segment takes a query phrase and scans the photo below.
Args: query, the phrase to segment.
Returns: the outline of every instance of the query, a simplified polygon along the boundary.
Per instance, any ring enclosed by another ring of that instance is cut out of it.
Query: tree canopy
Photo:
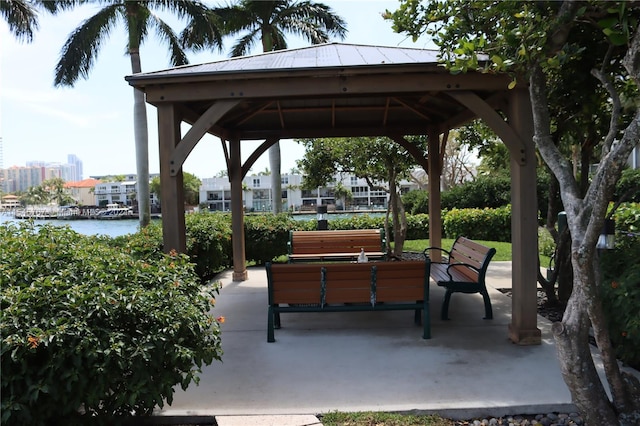
[[[571,259],[574,272],[573,287],[562,321],[554,324],[553,330],[563,377],[579,409],[589,424],[630,424],[640,416],[640,384],[624,379],[615,358],[598,288],[598,263],[596,245],[616,182],[620,177],[630,153],[640,140],[640,98],[637,91],[640,81],[640,5],[635,2],[573,1],[539,2],[464,1],[460,0],[434,1],[402,0],[398,10],[386,14],[398,32],[406,32],[416,38],[425,32],[431,35],[441,51],[441,60],[453,74],[473,70],[510,73],[513,87],[520,81],[529,83],[536,147],[558,182],[571,238]],[[575,173],[571,163],[562,153],[560,140],[590,147],[582,153],[588,165],[591,149],[599,161],[594,173]],[[610,400],[598,376],[589,347],[589,324],[593,327],[594,336],[602,355],[606,377],[612,396]]]

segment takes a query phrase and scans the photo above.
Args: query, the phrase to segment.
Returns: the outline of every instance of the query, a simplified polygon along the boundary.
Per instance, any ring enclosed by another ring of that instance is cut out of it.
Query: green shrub
[[[82,236],[65,227],[36,226],[29,222],[18,225],[0,225],[0,249],[1,397],[3,425],[78,424],[82,412],[93,423],[111,423],[111,417],[150,414],[155,407],[171,402],[175,384],[186,389],[191,382],[198,382],[200,367],[222,357],[218,323],[209,313],[217,286],[204,290],[186,256],[176,254],[152,256],[148,259],[139,259],[99,238]]]
[[[601,264],[603,276],[602,294],[603,298],[603,306],[608,319],[611,338],[619,358],[636,369],[640,369],[640,317],[637,310],[640,305],[640,251],[640,203],[626,203],[619,206],[614,215],[616,226],[616,242],[614,250],[601,250]]]
[[[551,257],[555,253],[555,249],[556,245],[553,238],[546,228],[542,227],[538,227],[538,250],[540,254],[547,257]]]
[[[511,180],[509,176],[496,176],[480,175],[476,179],[454,187],[449,190],[442,193],[442,198],[441,205],[443,209],[451,209],[456,208],[460,209],[471,208],[495,208],[507,205],[511,203]]]
[[[260,264],[270,261],[276,257],[287,253],[287,243],[289,239],[289,230],[293,229],[295,225],[294,221],[287,213],[277,215],[267,214],[257,214],[245,216],[245,252],[246,260],[253,260]]]
[[[629,202],[640,203],[640,169],[625,169],[616,185],[613,199],[618,202],[621,197],[625,196],[624,201]]]
[[[191,261],[195,264],[196,272],[201,279],[203,283],[211,279],[214,275],[232,265],[231,215],[227,213],[204,213],[190,214],[185,217],[187,254]]]
[[[407,215],[407,222],[408,226],[406,239],[408,240],[429,239],[429,218],[428,214],[415,214],[413,215]]]
[[[413,190],[408,192],[402,196],[402,201],[404,205],[406,212],[413,215],[422,213],[427,214],[429,210],[428,209],[428,191],[424,190]]]
[[[640,368],[640,317],[637,310],[640,305],[640,257],[640,236],[622,235],[617,237],[615,250],[606,250],[602,252],[601,264],[603,271],[603,282],[602,289],[604,310],[609,322],[609,328],[612,341],[619,358],[636,369]]]
[[[367,214],[357,214],[348,218],[332,219],[328,220],[329,229],[338,230],[368,229],[375,229],[384,228],[384,216],[371,216]]]
[[[202,283],[205,283],[218,273],[232,265],[231,228],[231,216],[226,213],[211,213],[205,211],[185,216],[186,236],[186,253],[194,264],[195,270]],[[160,221],[154,221],[148,226],[140,230],[134,234],[116,237],[108,243],[123,250],[138,259],[158,258],[164,256],[162,230],[162,225]]]
[[[444,236],[447,238],[455,238],[459,236],[464,236],[471,239],[480,240],[506,242],[511,242],[511,206],[492,209],[453,209],[444,215],[443,220]]]

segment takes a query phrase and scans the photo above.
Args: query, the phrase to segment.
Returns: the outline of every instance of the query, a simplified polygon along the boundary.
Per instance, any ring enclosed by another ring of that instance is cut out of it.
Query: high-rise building
[[[73,181],[79,181],[83,180],[83,163],[76,155],[72,154],[68,154],[67,159],[67,163],[75,167],[74,175],[72,179],[69,180]]]

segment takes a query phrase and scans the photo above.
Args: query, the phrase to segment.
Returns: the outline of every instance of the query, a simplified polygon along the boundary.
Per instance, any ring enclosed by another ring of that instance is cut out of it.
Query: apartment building
[[[96,205],[95,187],[102,182],[93,178],[90,178],[79,181],[65,183],[65,187],[79,206],[86,206]]]
[[[333,183],[325,187],[319,187],[312,190],[302,190],[303,175],[281,175],[283,211],[314,211],[318,205],[326,205],[329,210],[357,210],[386,209],[389,197],[385,191],[370,188],[365,179],[349,176],[341,177],[336,175]],[[246,211],[259,212],[268,212],[272,210],[272,197],[271,176],[265,175],[246,176],[243,182],[243,205]],[[231,192],[230,183],[227,177],[203,179],[200,191],[200,204],[206,204],[208,209],[212,211],[231,211]],[[408,181],[404,181],[400,184],[402,193],[419,188],[416,184]],[[336,188],[345,188],[341,192]],[[346,192],[351,196],[342,196]]]

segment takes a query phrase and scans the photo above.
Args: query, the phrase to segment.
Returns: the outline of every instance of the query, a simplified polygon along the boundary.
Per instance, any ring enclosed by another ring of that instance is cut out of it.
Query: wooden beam
[[[258,158],[272,146],[280,140],[277,138],[268,138],[265,142],[260,145],[249,157],[242,166],[242,179],[246,176],[253,165]]]
[[[441,195],[440,186],[442,169],[439,150],[440,144],[438,131],[434,129],[429,129],[428,134],[428,188],[429,238],[431,247],[442,247],[442,226]],[[440,261],[442,257],[441,251],[432,249],[428,256],[434,261]]]
[[[457,100],[485,122],[502,140],[508,148],[513,158],[516,158],[520,164],[524,164],[526,160],[524,143],[519,136],[509,124],[488,104],[476,94],[470,91],[452,91],[447,94]]]
[[[172,250],[182,253],[186,253],[186,234],[184,204],[184,192],[182,168],[174,170],[170,161],[176,145],[180,139],[180,128],[181,118],[177,113],[177,108],[171,104],[164,104],[158,107],[158,126],[161,196],[162,220],[164,252],[168,253]]]
[[[228,101],[230,100],[224,100],[216,102],[208,108],[192,126],[176,147],[172,153],[170,162],[171,168],[170,170],[171,176],[176,176],[190,153],[196,145],[202,138],[218,121],[223,115],[239,103],[238,100]]]
[[[233,263],[233,272],[232,277],[233,281],[243,281],[248,279],[248,273],[246,267],[245,244],[244,221],[244,212],[242,190],[242,175],[240,140],[229,140],[230,163],[229,174],[231,186],[232,237]]]
[[[155,105],[164,102],[179,102],[206,101],[214,99],[254,99],[265,98],[269,99],[296,98],[382,94],[399,97],[401,94],[440,91],[469,91],[473,90],[492,91],[498,90],[506,91],[510,80],[505,76],[482,74],[461,74],[457,75],[443,74],[408,73],[406,74],[359,75],[350,76],[338,75],[314,78],[312,84],[309,77],[286,77],[275,79],[269,78],[245,80],[205,81],[195,84],[182,84],[178,82],[174,84],[150,85],[144,88],[148,102]]]
[[[541,331],[537,327],[537,303],[538,237],[537,233],[538,225],[538,210],[536,194],[536,165],[534,161],[520,162],[521,156],[517,153],[511,152],[510,171],[511,175],[512,229],[512,318],[509,327],[509,337],[512,341],[521,345],[541,344]],[[525,158],[534,158],[535,150],[533,139],[533,117],[527,89],[515,89],[510,93],[509,106],[507,110],[508,119],[524,144]]]

